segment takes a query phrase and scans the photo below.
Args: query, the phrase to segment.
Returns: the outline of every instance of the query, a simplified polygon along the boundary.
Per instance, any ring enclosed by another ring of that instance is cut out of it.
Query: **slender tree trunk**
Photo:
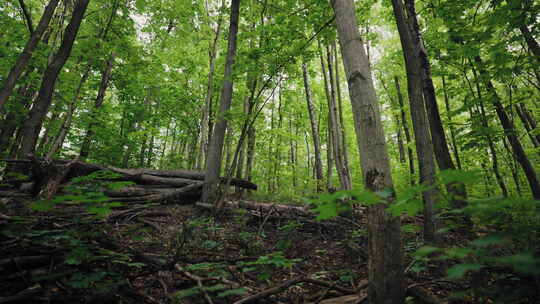
[[[28,41],[25,46],[25,47],[14,65],[11,69],[3,84],[0,94],[0,110],[2,110],[10,95],[19,77],[24,70],[32,56],[32,54],[42,37],[48,26],[56,8],[60,0],[51,0],[45,8],[42,16],[35,30],[33,30]]]
[[[361,162],[364,185],[369,191],[388,191],[389,195],[384,198],[389,205],[394,201],[393,186],[391,171],[379,107],[371,74],[370,66],[360,36],[353,0],[333,0],[331,3],[335,12],[337,29],[349,88],[350,99],[352,104]],[[400,219],[389,214],[386,210],[388,204],[376,204],[368,207],[369,277],[368,295],[370,303],[377,304],[404,303],[405,297],[403,266],[403,251],[400,230]]]
[[[218,47],[221,33],[222,15],[220,15],[218,19],[215,35],[209,54],[209,68],[207,88],[201,121],[201,129],[199,135],[199,139],[198,148],[199,146],[198,156],[195,168],[200,169],[205,167],[208,150],[209,128],[210,109],[212,102],[214,87],[215,64],[218,53]]]
[[[342,141],[341,143],[342,147],[343,160],[343,164],[345,168],[349,168],[349,161],[347,143],[346,137],[347,138],[344,121],[343,114],[343,110],[340,81],[341,82],[339,68],[338,50],[335,40],[332,45],[333,51],[335,55],[335,79],[337,95],[338,107],[339,120],[341,128],[340,132]],[[349,178],[352,188],[352,181],[349,172]]]
[[[415,174],[414,155],[412,147],[411,148],[412,143],[412,139],[405,110],[404,100],[403,95],[401,91],[401,87],[399,82],[399,78],[395,75],[394,81],[396,88],[400,110],[401,116],[401,120],[405,136],[407,148],[408,160],[409,164],[410,180],[411,185],[414,186],[415,184]]]
[[[399,115],[395,112],[401,107],[396,103],[389,90],[385,83],[384,78],[383,80],[382,76],[380,80],[382,85],[390,100],[392,112],[394,119],[395,126],[397,130],[397,135],[396,133],[399,158],[399,163],[406,164],[405,146],[403,142],[403,137],[402,130],[403,130]]]
[[[19,155],[23,156],[34,152],[36,142],[45,116],[51,103],[52,96],[58,76],[69,56],[87,7],[90,0],[79,0],[74,7],[72,17],[65,31],[61,46],[51,62],[45,71],[41,86],[37,97],[33,107],[29,114],[29,116],[24,125],[24,130],[21,149]]]
[[[311,128],[315,157],[315,176],[317,180],[317,192],[323,192],[323,182],[324,178],[321,154],[320,150],[321,150],[319,131],[315,110],[313,105],[310,85],[309,81],[309,77],[307,69],[307,64],[303,63],[302,67],[304,84],[307,105]]]
[[[462,170],[461,159],[459,153],[458,145],[457,145],[454,125],[453,125],[451,112],[452,112],[450,105],[449,98],[446,85],[445,77],[443,75],[442,78],[442,82],[443,86],[444,98],[446,113],[449,125],[452,148],[456,162],[458,170]]]
[[[525,41],[526,42],[530,52],[535,56],[537,62],[540,64],[540,46],[536,40],[533,36],[528,27],[524,24],[523,24],[519,26],[519,29],[523,36]]]
[[[498,157],[494,141],[489,134],[486,137],[488,143],[489,153],[491,154],[491,158],[492,168],[496,178],[498,184],[501,190],[501,192],[504,197],[508,197],[508,191],[503,177],[500,172],[499,168],[499,164]],[[480,112],[482,119],[483,127],[489,130],[489,125],[485,111],[484,104],[480,101]]]
[[[532,117],[523,103],[518,103],[514,106],[515,108],[517,113],[533,144],[535,148],[540,148],[540,134],[534,134],[535,129],[536,131],[537,126],[536,122]]]
[[[97,113],[101,107],[103,103],[106,91],[109,85],[109,82],[114,64],[114,61],[116,54],[113,52],[110,57],[106,64],[106,66],[102,72],[102,76],[98,94],[95,101],[91,116],[91,121],[86,131],[86,134],[81,147],[79,156],[81,160],[85,160],[88,156],[90,151],[91,141],[94,133],[94,129],[97,124],[96,120],[97,118]]]
[[[229,109],[231,104],[233,88],[233,68],[236,52],[239,14],[240,0],[232,0],[229,33],[228,49],[224,75],[223,85],[220,98],[220,106],[216,124],[214,127],[212,138],[210,143],[206,168],[205,182],[204,182],[202,199],[204,203],[216,203],[218,208],[220,208],[218,200],[220,195],[218,191],[221,157],[225,132],[227,128],[227,121],[225,115]]]
[[[519,166],[516,161],[514,157],[511,149],[506,139],[504,137],[503,139],[503,143],[506,151],[509,156],[508,167],[510,168],[513,180],[516,187],[517,195],[522,196],[521,184],[519,178]]]
[[[52,114],[50,118],[48,119],[47,120],[46,127],[43,129],[45,130],[37,146],[36,145],[36,150],[41,154],[47,147],[48,146],[51,139],[51,135],[50,134],[52,129],[54,129],[54,125],[55,123],[58,119],[60,115],[57,104],[56,103],[52,110]]]
[[[436,238],[437,222],[435,218],[434,205],[437,200],[439,195],[435,177],[435,167],[433,146],[431,142],[426,115],[423,94],[423,89],[422,66],[417,47],[411,34],[410,26],[405,17],[405,12],[402,0],[392,0],[394,12],[403,50],[405,60],[411,116],[413,124],[413,129],[415,137],[416,150],[418,159],[420,176],[420,183],[425,186],[430,187],[430,189],[423,191],[424,209],[424,239],[429,242],[437,242]]]
[[[25,0],[20,0],[18,1],[24,18],[25,18],[26,23],[30,34],[32,34],[34,31],[33,23],[31,13],[28,9],[24,1]]]
[[[336,163],[336,167],[340,180],[342,190],[352,190],[352,184],[349,169],[345,164],[343,149],[342,129],[337,105],[336,90],[333,66],[333,59],[331,50],[327,46],[327,58],[330,89],[329,110],[329,115],[332,125],[331,129],[334,149],[334,155]]]
[[[35,96],[36,92],[31,86],[32,85],[28,85],[17,90],[21,100],[16,101],[16,107],[11,109],[8,113],[4,119],[1,132],[0,133],[0,152],[8,152],[10,146],[18,146],[20,142],[16,140],[17,138],[13,138],[18,128],[19,128],[28,112],[31,102]]]
[[[332,192],[336,191],[335,190],[333,186],[332,175],[333,177],[334,155],[333,142],[330,122],[328,119],[327,124],[326,140],[327,154],[327,191]]]
[[[525,152],[518,137],[513,123],[508,116],[497,92],[491,81],[487,72],[483,66],[483,62],[479,55],[475,57],[475,62],[478,66],[481,80],[484,84],[489,94],[489,96],[495,109],[500,122],[504,130],[504,133],[509,142],[517,161],[519,162],[527,178],[532,194],[535,199],[540,199],[540,184],[535,170]]]
[[[405,0],[405,6],[407,11],[409,28],[411,29],[413,47],[416,49],[422,70],[422,79],[424,100],[428,116],[427,114],[435,158],[440,170],[455,170],[456,168],[451,157],[443,126],[437,102],[436,95],[431,73],[431,66],[428,55],[423,43],[417,19],[417,15],[415,7],[415,0]],[[452,183],[447,185],[447,190],[451,197],[451,204],[453,208],[458,209],[465,207],[467,195],[464,183]]]

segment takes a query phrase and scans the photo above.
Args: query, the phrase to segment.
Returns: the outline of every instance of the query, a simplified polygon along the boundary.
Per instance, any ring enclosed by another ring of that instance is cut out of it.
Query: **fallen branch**
[[[207,292],[204,288],[204,286],[202,283],[203,279],[200,277],[190,273],[184,270],[179,264],[175,264],[175,268],[185,276],[194,281],[198,284],[197,285],[203,294],[205,299],[208,304],[213,304],[213,302]]]
[[[249,303],[254,302],[258,300],[281,292],[289,288],[289,287],[305,281],[307,277],[303,276],[299,276],[299,277],[286,281],[276,286],[262,291],[258,293],[244,298],[238,301],[234,302],[234,304],[238,304]]]
[[[432,293],[426,289],[416,284],[412,284],[406,289],[407,294],[419,300],[423,303],[430,304],[447,304],[448,302],[441,299],[440,299]]]

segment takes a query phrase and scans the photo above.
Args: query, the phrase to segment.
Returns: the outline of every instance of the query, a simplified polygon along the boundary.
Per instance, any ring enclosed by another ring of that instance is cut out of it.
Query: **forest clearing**
[[[540,303],[540,129],[537,122],[540,112],[540,2],[533,0],[36,0],[2,0],[0,8],[0,303],[217,303],[389,304],[412,303]]]

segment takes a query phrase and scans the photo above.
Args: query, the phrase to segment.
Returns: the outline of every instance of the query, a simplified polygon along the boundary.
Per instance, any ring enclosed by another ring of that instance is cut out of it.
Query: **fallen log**
[[[1,161],[15,163],[24,167],[27,173],[30,173],[31,188],[30,192],[33,197],[40,196],[46,198],[52,198],[62,185],[77,177],[86,176],[98,171],[109,171],[117,174],[117,177],[104,177],[100,180],[111,181],[130,181],[137,184],[117,190],[103,190],[104,194],[110,197],[112,201],[127,202],[160,202],[187,198],[194,199],[201,195],[202,184],[205,176],[204,172],[184,170],[127,169],[119,168],[97,164],[82,162],[77,159],[69,160],[38,159],[30,155],[27,159],[5,159]],[[233,186],[253,190],[257,190],[257,185],[249,181],[233,177],[229,184]],[[7,197],[18,196],[13,193],[4,193]],[[227,182],[227,178],[220,178],[223,184]]]
[[[168,191],[163,193],[154,194],[142,196],[130,197],[120,197],[112,198],[111,201],[120,202],[148,202],[152,203],[156,202],[177,201],[182,198],[191,196],[200,196],[200,191],[202,190],[203,182],[194,182],[194,183],[172,191]]]

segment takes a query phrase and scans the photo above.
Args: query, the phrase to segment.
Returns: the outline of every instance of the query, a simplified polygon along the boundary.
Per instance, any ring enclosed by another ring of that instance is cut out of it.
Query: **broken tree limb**
[[[235,304],[252,303],[260,299],[279,293],[287,289],[292,286],[304,281],[307,278],[304,276],[301,276],[288,280],[274,287],[264,290],[260,292],[244,298],[233,303]]]
[[[190,273],[184,270],[179,264],[175,264],[175,268],[183,274],[183,275],[196,282],[198,287],[201,292],[202,290],[205,299],[208,304],[213,304],[213,302],[207,292],[202,283],[203,279],[200,277]]]
[[[107,170],[118,174],[122,177],[120,179],[143,183],[177,186],[183,186],[186,181],[204,181],[205,172],[186,170],[168,170],[142,169],[125,169],[79,161],[75,161],[70,171],[67,175],[68,180],[74,177],[88,175],[99,170]],[[257,190],[257,185],[247,180],[234,178],[230,181],[232,186],[253,190]],[[29,166],[33,166],[40,163],[47,162],[47,160],[39,159],[1,159],[0,161],[11,163],[27,164]],[[49,161],[55,165],[61,165],[72,162],[68,160],[57,160]],[[226,182],[226,178],[221,178],[222,183]]]
[[[120,197],[112,198],[111,201],[122,202],[160,202],[173,201],[178,200],[187,196],[189,197],[189,194],[199,194],[202,189],[203,182],[195,182],[191,184],[175,190],[162,193],[143,196],[133,197]]]

